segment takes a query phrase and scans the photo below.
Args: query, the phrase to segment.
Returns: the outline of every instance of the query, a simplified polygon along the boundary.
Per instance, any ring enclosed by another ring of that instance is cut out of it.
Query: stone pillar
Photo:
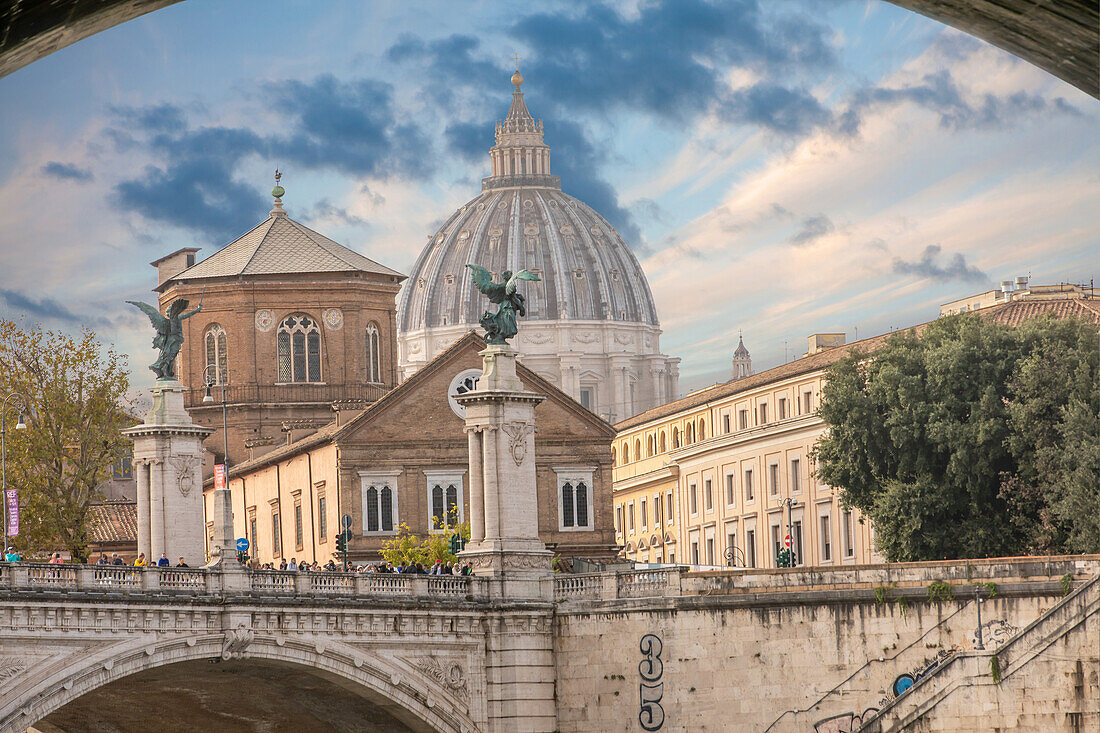
[[[471,537],[470,542],[474,544],[479,543],[484,539],[485,533],[484,498],[484,485],[481,432],[475,429],[467,428],[468,442],[468,452],[470,461],[469,472],[470,479],[469,498],[471,515],[470,520]]]
[[[150,503],[150,476],[151,466],[149,460],[134,460],[133,464],[136,470],[137,496],[137,504],[139,508],[149,509]],[[151,526],[151,520],[148,512],[139,510],[137,514],[138,548],[138,553],[145,553],[147,558],[151,556],[151,548],[149,544]]]
[[[203,440],[214,431],[194,424],[183,406],[183,394],[186,389],[176,379],[160,379],[153,389],[153,406],[142,424],[121,431],[134,443],[134,462],[138,467],[138,550],[145,552],[150,563],[154,563],[165,552],[174,565],[181,556],[193,567],[202,564],[205,554],[202,483],[201,476]]]
[[[538,496],[534,455],[535,407],[546,397],[526,391],[516,373],[516,354],[506,345],[490,345],[483,352],[483,373],[475,390],[454,398],[465,406],[467,430],[481,439],[470,439],[470,471],[474,476],[481,461],[481,510],[484,514],[484,538],[460,553],[460,558],[473,566],[474,574],[487,580],[489,600],[494,602],[494,612],[487,617],[485,670],[486,674],[487,733],[550,733],[559,729],[556,714],[556,669],[554,657],[551,553],[546,550],[538,535]],[[478,514],[477,481],[471,481],[471,514]],[[471,528],[477,520],[471,516]]]
[[[506,345],[491,345],[483,351],[483,373],[475,390],[455,398],[466,407],[466,429],[481,431],[481,451],[478,456],[475,442],[471,442],[470,472],[481,462],[484,527],[484,538],[476,547],[463,552],[463,559],[469,562],[477,575],[490,577],[500,582],[491,585],[505,598],[542,598],[549,593],[551,553],[547,551],[538,534],[538,497],[534,456],[535,407],[546,397],[525,391],[516,373],[516,353]],[[476,513],[477,499],[471,498],[471,512]]]

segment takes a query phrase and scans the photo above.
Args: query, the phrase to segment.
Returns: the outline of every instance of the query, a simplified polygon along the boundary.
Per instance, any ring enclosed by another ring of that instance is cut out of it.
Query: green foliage
[[[470,534],[469,523],[462,523],[443,533],[432,533],[423,538],[415,534],[405,522],[398,525],[398,535],[392,539],[384,541],[380,553],[385,560],[396,566],[420,563],[426,566],[434,564],[437,559],[444,563],[458,561],[457,556],[451,552],[451,538],[457,535],[468,541]]]
[[[999,684],[1002,678],[1001,675],[1001,669],[998,655],[992,655],[990,663],[992,677],[995,684]]]
[[[858,508],[875,523],[879,551],[892,562],[1018,554],[1025,552],[1100,552],[1100,494],[1095,488],[1100,469],[1100,388],[1096,326],[1076,319],[1036,318],[1015,329],[970,314],[941,318],[927,325],[919,337],[912,331],[892,335],[873,355],[852,354],[830,366],[819,412],[829,429],[814,449],[819,479],[841,489],[843,504]]]
[[[991,599],[997,596],[998,592],[998,586],[993,582],[988,582],[984,583],[978,583],[978,589],[984,589],[986,596],[986,598]]]
[[[953,586],[947,582],[941,581],[933,581],[927,588],[928,599],[932,602],[937,602],[953,600],[954,596]]]
[[[1068,595],[1071,590],[1072,590],[1073,578],[1072,574],[1066,573],[1060,580],[1063,596]]]
[[[891,593],[892,589],[897,587],[897,582],[892,582],[882,586],[876,586],[873,590],[876,605],[883,605],[888,602],[894,600]]]
[[[0,390],[4,394],[16,391],[28,398],[27,430],[12,431],[17,415],[12,411],[3,417],[8,422],[7,467],[8,486],[20,489],[21,525],[17,545],[29,556],[64,547],[77,561],[87,561],[92,517],[89,507],[98,496],[98,486],[111,476],[113,463],[133,450],[119,431],[134,424],[125,358],[99,342],[92,331],[85,328],[76,336],[0,320]]]

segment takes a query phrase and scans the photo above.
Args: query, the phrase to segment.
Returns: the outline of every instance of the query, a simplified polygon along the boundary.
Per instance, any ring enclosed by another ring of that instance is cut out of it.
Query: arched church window
[[[640,439],[635,439],[634,450],[635,460],[641,460],[643,456],[642,455],[642,447]]]
[[[658,448],[659,446],[659,452],[663,453],[667,450],[666,435],[664,431],[661,431],[659,435]]]
[[[672,445],[674,449],[678,449],[680,446],[680,436],[679,432],[678,427],[673,427],[672,434]]]
[[[613,466],[615,465],[616,459],[616,450],[614,446],[612,446],[611,453],[611,461]]]
[[[381,374],[379,330],[376,324],[372,322],[367,326],[366,333],[366,346],[367,366],[366,381],[379,384],[382,380]]]
[[[695,438],[694,428],[694,424],[689,422],[686,429],[685,434],[685,439],[686,443],[690,445],[694,442]]]
[[[706,429],[705,422],[700,418],[698,425],[698,430],[699,440],[706,440]]]
[[[649,435],[647,439],[648,456],[652,457],[655,452],[655,440],[653,435]]]
[[[227,384],[228,378],[227,337],[224,328],[217,324],[213,324],[207,330],[204,336],[206,369],[210,371],[203,373],[215,384]]]
[[[456,483],[441,482],[431,485],[432,523],[431,530],[446,530],[456,527],[460,521],[459,498],[459,490]]]
[[[630,455],[629,444],[628,442],[624,442],[622,450],[622,460],[624,464],[630,462]]]
[[[277,334],[279,382],[321,382],[321,335],[316,320],[305,314],[297,313],[286,317],[279,325]]]

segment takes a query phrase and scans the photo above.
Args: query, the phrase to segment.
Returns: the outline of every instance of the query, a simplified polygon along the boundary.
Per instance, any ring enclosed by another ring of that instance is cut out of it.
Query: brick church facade
[[[184,402],[195,422],[216,431],[205,443],[208,453],[207,476],[228,448],[228,464],[235,465],[332,422],[335,406],[361,409],[397,385],[396,297],[404,276],[347,248],[289,218],[280,203],[283,190],[277,186],[275,206],[266,220],[201,262],[195,263],[197,249],[185,248],[151,263],[157,268],[159,304],[163,312],[171,302],[187,297],[191,308],[202,302],[201,312],[183,322],[185,340],[176,371],[181,382],[189,388]],[[223,388],[226,405],[227,442],[222,431]],[[208,383],[212,400],[204,401]]]

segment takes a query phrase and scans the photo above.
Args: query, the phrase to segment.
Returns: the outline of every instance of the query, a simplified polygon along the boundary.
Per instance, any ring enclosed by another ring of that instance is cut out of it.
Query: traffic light
[[[792,567],[792,562],[791,551],[787,548],[783,548],[777,553],[776,560],[776,566],[782,568]]]
[[[450,552],[456,555],[463,550],[467,540],[460,534],[456,533],[450,538]]]
[[[336,547],[337,552],[345,552],[347,548],[347,538],[346,533],[342,532],[335,535]]]

